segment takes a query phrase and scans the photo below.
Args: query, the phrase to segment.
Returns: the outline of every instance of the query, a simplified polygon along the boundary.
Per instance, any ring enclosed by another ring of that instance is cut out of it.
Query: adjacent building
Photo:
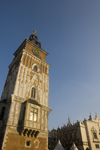
[[[14,54],[14,58],[10,65],[9,66],[9,70],[2,94],[0,104],[0,149],[3,150],[28,150],[26,149],[35,150],[48,150],[48,116],[51,110],[49,107],[49,68],[50,66],[46,61],[47,52],[41,48],[41,43],[40,43],[36,34],[36,30],[30,35],[31,36],[23,41],[23,42],[15,52]]]
[[[69,122],[68,120],[68,124],[63,126],[63,127],[56,129],[58,130],[54,129],[53,130],[49,132],[49,150],[53,150],[56,145],[58,140],[60,140],[63,146],[66,150],[70,150],[71,147],[73,142],[74,142],[78,149],[79,150],[95,150],[100,149],[100,120],[98,116],[96,115],[94,120],[92,115],[90,115],[88,120],[84,119],[84,121],[82,122],[77,121],[75,124],[71,124],[70,120]]]

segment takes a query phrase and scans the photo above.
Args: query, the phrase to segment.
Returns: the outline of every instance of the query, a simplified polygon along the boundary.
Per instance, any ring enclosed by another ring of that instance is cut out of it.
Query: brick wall
[[[47,150],[47,139],[45,138],[39,138],[27,137],[12,133],[8,133],[7,138],[6,137],[7,141],[5,143],[4,150]],[[30,146],[27,146],[26,143],[28,141],[30,141]]]

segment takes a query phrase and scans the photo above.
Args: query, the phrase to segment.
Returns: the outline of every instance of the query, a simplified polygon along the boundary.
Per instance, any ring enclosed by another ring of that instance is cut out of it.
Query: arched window
[[[36,97],[36,89],[33,87],[31,91],[31,97],[35,99]]]
[[[38,66],[36,65],[33,66],[33,71],[38,72]]]
[[[33,70],[37,72],[38,70],[38,68],[36,64],[33,69]]]

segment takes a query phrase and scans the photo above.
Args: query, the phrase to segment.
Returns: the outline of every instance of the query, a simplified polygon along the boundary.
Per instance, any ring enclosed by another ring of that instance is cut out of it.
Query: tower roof
[[[74,143],[73,144],[70,150],[78,150],[78,149]]]
[[[29,100],[24,101],[32,104],[34,104],[41,107],[41,105],[36,101],[32,99],[27,99]]]
[[[29,40],[38,47],[41,48],[41,44],[38,40],[38,38],[36,34],[36,30],[35,29],[31,35],[30,34]]]
[[[35,52],[33,52],[33,47],[35,50],[34,51],[37,49],[39,49],[36,51],[38,51],[42,54],[44,55],[36,55],[37,57],[44,61],[46,61],[46,55],[48,55],[47,51],[42,49],[41,46],[41,44],[38,40],[38,38],[36,34],[36,30],[34,30],[34,31],[30,36],[30,37],[25,39],[19,47],[15,52],[14,54],[15,58],[17,57],[20,52],[24,49],[31,53],[35,55],[37,53]]]
[[[62,145],[59,139],[58,142],[54,150],[65,150]]]

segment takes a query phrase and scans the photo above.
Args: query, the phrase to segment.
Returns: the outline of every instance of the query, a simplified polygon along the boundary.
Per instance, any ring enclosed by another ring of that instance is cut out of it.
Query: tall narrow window
[[[35,99],[36,97],[36,89],[33,87],[31,91],[31,97]]]
[[[30,118],[30,120],[37,121],[38,113],[38,109],[31,107]]]

